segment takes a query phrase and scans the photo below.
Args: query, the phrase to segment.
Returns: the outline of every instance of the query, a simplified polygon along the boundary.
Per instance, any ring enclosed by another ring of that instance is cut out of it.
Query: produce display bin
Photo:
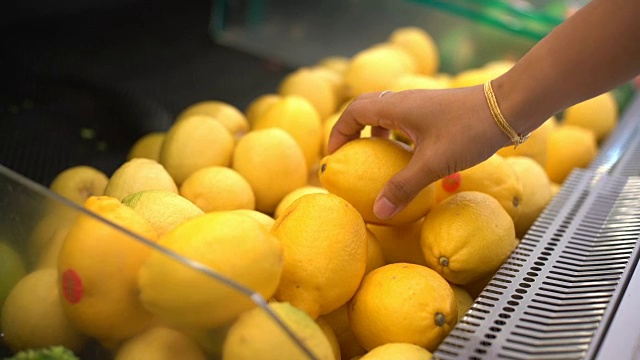
[[[88,216],[134,242],[149,248],[151,252],[168,258],[177,263],[179,267],[187,267],[196,276],[200,273],[206,275],[209,282],[218,284],[240,294],[245,299],[264,311],[273,323],[272,332],[282,331],[282,336],[289,339],[292,345],[299,347],[301,354],[307,354],[310,359],[314,358],[313,354],[294,334],[268,305],[266,300],[258,293],[191,259],[186,258],[107,220],[52,192],[46,188],[5,167],[0,166],[0,206],[3,210],[3,215],[0,219],[0,258],[12,260],[0,265],[0,286],[0,302],[7,295],[20,279],[37,270],[56,266],[52,262],[41,263],[43,256],[35,257],[35,253],[45,253],[47,249],[34,250],[42,245],[42,239],[54,245],[56,234],[66,233],[73,222],[80,216]],[[206,341],[201,347],[210,351],[210,358],[219,358],[220,347],[227,333],[228,328],[216,329],[195,330],[178,326],[178,328],[196,341]],[[77,357],[90,360],[112,358],[112,353],[91,340]],[[105,264],[119,268],[121,261],[121,257],[100,260]],[[11,352],[4,343],[0,341],[0,358],[11,357]],[[212,306],[208,311],[214,312],[221,310]],[[13,266],[18,262],[21,266]],[[206,316],[206,310],[201,314]],[[199,288],[192,291],[198,292]]]
[[[358,51],[385,40],[394,29],[405,26],[416,26],[424,29],[434,38],[441,53],[441,71],[454,73],[500,59],[515,59],[521,56],[555,24],[559,23],[558,19],[525,15],[507,6],[500,6],[501,2],[482,2],[485,6],[478,6],[478,2],[462,1],[399,1],[387,0],[309,1],[256,0],[252,1],[214,1],[210,32],[215,41],[267,59],[295,67],[311,65],[328,56],[352,56]],[[523,26],[523,18],[529,22],[530,26]]]

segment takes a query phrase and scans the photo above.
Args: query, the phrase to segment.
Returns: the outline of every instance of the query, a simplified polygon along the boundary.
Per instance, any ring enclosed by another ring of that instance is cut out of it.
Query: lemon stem
[[[448,266],[449,262],[449,259],[447,257],[443,256],[439,258],[439,261],[440,265],[445,267]]]
[[[436,312],[434,317],[435,323],[437,326],[441,327],[445,324],[446,320],[445,315],[440,312]]]

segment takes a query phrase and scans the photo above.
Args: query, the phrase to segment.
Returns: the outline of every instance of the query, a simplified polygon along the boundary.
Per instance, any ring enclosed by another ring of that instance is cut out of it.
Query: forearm
[[[508,72],[494,81],[493,86],[503,113],[517,131],[525,133],[533,130],[549,117],[569,106],[614,88],[640,72],[640,0],[593,0],[580,11],[560,25],[536,45]]]

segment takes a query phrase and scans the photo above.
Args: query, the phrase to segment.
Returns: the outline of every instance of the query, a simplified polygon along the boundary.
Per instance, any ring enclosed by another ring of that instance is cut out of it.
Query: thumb
[[[391,218],[405,208],[417,195],[420,191],[432,182],[437,180],[433,172],[426,170],[430,167],[425,164],[427,157],[419,155],[415,152],[407,166],[390,179],[378,195],[374,204],[373,211],[376,216],[382,220]]]

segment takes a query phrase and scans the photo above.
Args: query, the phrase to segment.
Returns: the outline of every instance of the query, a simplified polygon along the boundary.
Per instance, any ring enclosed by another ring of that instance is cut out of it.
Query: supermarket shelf
[[[563,184],[561,190],[533,225],[512,255],[503,265],[480,295],[462,320],[443,342],[434,355],[440,359],[631,359],[638,356],[637,350],[640,346],[640,315],[636,314],[640,288],[640,271],[638,267],[640,230],[640,167],[638,163],[640,152],[640,97],[636,96],[621,118],[619,125],[603,146],[599,155],[588,169],[575,170]]]

